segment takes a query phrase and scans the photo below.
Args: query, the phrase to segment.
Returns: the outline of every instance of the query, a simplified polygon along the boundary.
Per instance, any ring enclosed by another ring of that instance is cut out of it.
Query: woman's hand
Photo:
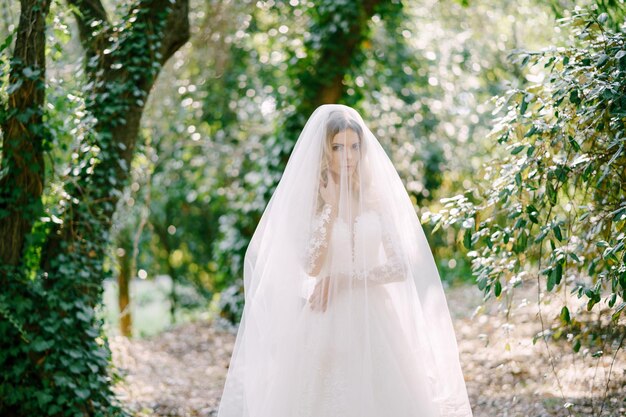
[[[330,277],[326,276],[317,282],[313,291],[308,301],[311,308],[313,310],[325,311],[327,308],[329,299],[330,281]]]
[[[327,174],[327,181],[325,185],[321,180],[319,191],[324,202],[331,205],[334,209],[336,208],[339,196],[338,195],[339,190],[333,178],[332,172],[328,171]]]
[[[344,274],[336,273],[332,282],[330,276],[326,276],[318,281],[317,282],[313,291],[308,301],[312,310],[326,311],[329,300],[329,294],[332,288],[333,293],[336,294],[345,291],[350,288],[356,288],[365,286],[364,280],[352,280]]]

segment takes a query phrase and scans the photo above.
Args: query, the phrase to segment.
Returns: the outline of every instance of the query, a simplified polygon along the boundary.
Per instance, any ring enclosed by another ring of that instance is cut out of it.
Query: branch
[[[160,55],[158,61],[162,65],[183,45],[186,43],[190,36],[190,31],[188,15],[189,15],[189,0],[138,0],[134,9],[143,10],[134,24],[140,30],[145,30],[145,23],[153,28],[163,25],[161,30],[163,34],[159,51]]]
[[[100,0],[66,0],[72,11],[76,19],[79,31],[79,35],[81,43],[85,50],[90,54],[95,54],[102,49],[100,46],[106,39],[107,30],[110,24],[107,15],[106,11]]]
[[[181,47],[187,42],[190,37],[189,14],[189,0],[177,0],[171,7],[171,11],[168,15],[165,29],[168,36],[166,36],[163,42],[161,50],[162,61],[161,64],[163,64]]]

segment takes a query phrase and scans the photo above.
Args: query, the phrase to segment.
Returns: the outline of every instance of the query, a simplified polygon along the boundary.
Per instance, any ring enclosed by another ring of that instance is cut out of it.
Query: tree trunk
[[[302,84],[311,86],[304,92],[305,98],[299,107],[298,112],[308,118],[319,105],[337,103],[345,95],[345,88],[343,81],[346,75],[352,68],[352,62],[356,55],[360,54],[364,42],[368,37],[368,25],[378,5],[384,2],[384,0],[369,0],[360,2],[350,2],[336,8],[344,8],[348,10],[347,15],[351,15],[354,10],[358,13],[351,19],[348,31],[338,30],[332,34],[332,40],[325,40],[321,42],[322,47],[317,53],[319,57],[314,64],[306,67],[304,72],[299,77]],[[325,19],[324,15],[319,19]]]
[[[26,237],[30,232],[34,222],[41,214],[41,198],[44,180],[44,162],[43,158],[45,131],[43,125],[43,109],[45,97],[45,20],[50,8],[50,0],[21,0],[21,11],[9,77],[8,100],[1,126],[3,134],[1,169],[5,173],[0,180],[0,260],[0,264],[15,266],[20,263],[24,249]]]
[[[318,47],[307,45],[310,49],[307,55],[315,58],[305,58],[298,63],[296,84],[302,87],[296,110],[286,119],[281,135],[281,140],[289,146],[282,146],[277,161],[270,161],[273,171],[283,172],[293,146],[307,119],[319,105],[339,103],[345,95],[344,77],[352,70],[357,59],[363,52],[362,48],[369,35],[368,28],[369,22],[379,6],[385,4],[389,6],[391,0],[365,0],[367,1],[350,2],[338,5],[333,8],[314,6],[317,7],[313,26],[309,28],[311,32],[320,31],[319,38],[315,43]],[[339,29],[332,31],[328,30],[328,26],[338,26],[335,21],[336,16],[349,22],[347,30]],[[266,199],[270,198],[273,189],[269,189],[266,195]]]
[[[118,283],[118,300],[120,316],[119,315],[120,325],[120,331],[123,336],[128,337],[132,337],[132,317],[131,313],[129,285],[131,280],[131,258],[128,252],[125,251],[118,257],[119,271],[117,279]]]

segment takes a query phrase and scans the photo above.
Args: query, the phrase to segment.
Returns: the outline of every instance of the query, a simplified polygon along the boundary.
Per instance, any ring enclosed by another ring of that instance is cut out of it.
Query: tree
[[[7,320],[0,322],[0,414],[20,415],[112,415],[120,412],[111,395],[108,367],[109,349],[100,331],[101,321],[95,318],[94,309],[101,300],[102,283],[107,273],[103,265],[116,203],[127,180],[145,101],[162,66],[189,38],[188,0],[138,0],[130,4],[129,12],[117,23],[112,23],[99,0],[67,0],[77,20],[80,40],[85,52],[85,78],[84,117],[77,131],[76,145],[63,180],[63,191],[50,200],[55,204],[43,205],[41,196],[45,186],[43,154],[52,141],[47,137],[44,107],[45,63],[45,18],[51,4],[43,0],[22,0],[20,21],[11,64],[11,74],[2,116],[2,171],[0,181],[0,233],[10,236],[0,247],[2,293],[0,297],[0,312]]]
[[[33,224],[33,219],[40,215],[44,178],[43,157],[46,133],[43,123],[43,108],[45,97],[45,20],[50,8],[50,2],[45,0],[23,0],[9,80],[7,107],[0,122],[3,134],[2,163],[2,176],[0,180],[0,201],[2,205],[0,223],[0,259],[4,265],[17,265],[20,261],[25,239]]]
[[[436,227],[459,225],[463,231],[463,244],[469,251],[478,286],[486,295],[499,298],[531,279],[548,292],[567,292],[585,300],[585,308],[575,311],[564,301],[559,315],[546,324],[541,316],[542,330],[534,339],[559,339],[566,336],[577,353],[583,345],[589,347],[598,357],[611,351],[616,355],[622,347],[626,333],[622,318],[626,303],[626,154],[624,143],[626,136],[626,39],[623,31],[616,32],[605,26],[607,15],[581,9],[565,22],[572,36],[566,48],[540,51],[517,51],[514,55],[519,64],[542,76],[543,81],[521,88],[513,88],[497,100],[499,117],[490,137],[497,139],[501,154],[483,167],[484,180],[467,193],[443,200],[445,207],[440,213],[427,215]],[[590,312],[597,312],[597,319],[589,319]],[[539,292],[539,303],[547,293]]]

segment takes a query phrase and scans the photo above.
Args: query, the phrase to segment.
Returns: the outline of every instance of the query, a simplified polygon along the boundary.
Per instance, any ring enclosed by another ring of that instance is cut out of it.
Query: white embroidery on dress
[[[330,204],[326,203],[322,208],[321,212],[315,218],[313,230],[308,248],[307,259],[307,271],[310,275],[320,255],[320,249],[328,246],[328,225],[332,208]]]
[[[381,230],[381,238],[386,257],[386,262],[377,266],[353,271],[352,276],[355,279],[375,284],[381,284],[402,281],[406,279],[407,269],[405,262],[401,257],[396,242],[394,242],[392,233],[381,226],[379,214],[372,209],[356,216],[353,231],[353,241],[357,241],[355,235],[360,228],[376,224]],[[332,210],[330,204],[325,204],[315,219],[307,254],[307,272],[311,274],[318,260],[322,248],[328,248],[330,215]],[[344,226],[345,221],[339,220],[334,223],[335,231],[342,232],[348,228]],[[352,260],[352,265],[355,265],[355,248],[353,247],[351,252]],[[373,219],[372,215],[377,217]]]

